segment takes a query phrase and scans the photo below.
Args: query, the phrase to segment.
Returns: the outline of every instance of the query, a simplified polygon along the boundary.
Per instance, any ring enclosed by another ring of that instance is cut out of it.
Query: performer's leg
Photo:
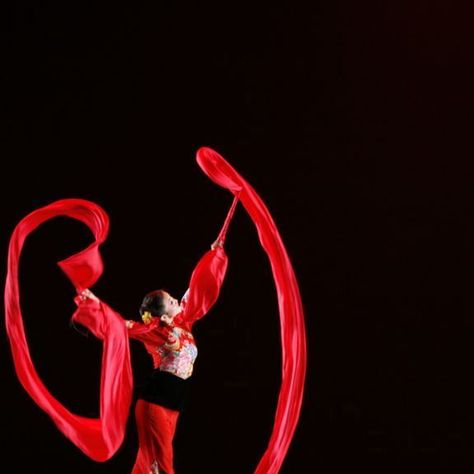
[[[179,412],[168,408],[153,404],[148,404],[148,417],[149,427],[153,443],[154,458],[153,462],[157,462],[159,469],[159,474],[174,474],[173,459],[173,440],[176,428]]]
[[[140,399],[136,401],[135,412],[135,417],[138,434],[139,448],[134,466],[132,470],[132,474],[149,474],[151,461],[150,456],[146,455],[151,451],[149,447],[150,443],[146,423],[146,411],[145,402]]]
[[[135,411],[139,438],[139,450],[132,474],[174,474],[173,461],[173,439],[175,432],[179,412],[171,409],[147,402],[142,400],[138,400]]]

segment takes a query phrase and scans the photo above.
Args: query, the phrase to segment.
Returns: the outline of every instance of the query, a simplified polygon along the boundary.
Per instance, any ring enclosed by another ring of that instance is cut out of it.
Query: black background
[[[93,291],[125,316],[137,319],[138,304],[146,291],[164,286],[177,298],[185,291],[191,269],[216,236],[232,197],[209,181],[195,163],[196,149],[208,145],[223,155],[257,190],[273,215],[293,263],[302,291],[308,339],[307,383],[300,421],[281,472],[342,472],[375,466],[379,472],[403,472],[440,466],[452,472],[469,471],[474,457],[472,363],[474,338],[472,185],[473,60],[472,15],[454,2],[422,1],[270,3],[178,2],[167,0],[100,6],[95,2],[15,2],[2,6],[2,261],[5,270],[8,240],[17,222],[30,211],[64,197],[78,197],[95,201],[109,213],[112,228],[102,251],[107,269]],[[272,427],[280,376],[280,338],[276,296],[269,266],[249,217],[239,207],[228,236],[229,272],[218,304],[195,329],[199,350],[191,402],[179,421],[174,445],[177,473],[252,473],[267,445]],[[21,262],[21,301],[30,349],[39,374],[56,397],[76,413],[97,417],[101,346],[97,340],[81,336],[67,325],[74,308],[74,291],[55,263],[91,243],[84,225],[60,217],[43,225],[27,239]],[[2,362],[2,471],[20,473],[42,468],[50,472],[130,473],[138,447],[134,419],[130,417],[126,440],[113,459],[103,464],[90,461],[57,430],[47,416],[33,403],[16,379],[3,322]],[[140,381],[151,368],[151,360],[139,343],[132,341],[134,375]]]

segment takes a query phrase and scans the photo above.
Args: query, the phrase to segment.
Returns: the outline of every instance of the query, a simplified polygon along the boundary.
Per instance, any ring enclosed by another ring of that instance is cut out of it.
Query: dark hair
[[[155,290],[145,295],[140,307],[139,311],[141,316],[145,311],[149,311],[153,316],[162,316],[165,312],[165,306],[164,302],[165,290]]]

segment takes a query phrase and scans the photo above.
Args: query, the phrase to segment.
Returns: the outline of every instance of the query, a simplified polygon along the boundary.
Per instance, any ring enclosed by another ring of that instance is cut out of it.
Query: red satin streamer
[[[20,254],[26,237],[43,222],[60,215],[68,216],[80,220],[90,228],[95,238],[95,242],[82,251],[57,263],[71,280],[78,291],[92,286],[102,274],[103,266],[98,247],[106,238],[109,227],[108,215],[97,205],[89,201],[78,199],[64,199],[34,211],[28,215],[16,226],[10,241],[8,259],[8,270],[5,291],[5,304],[6,328],[9,339],[16,371],[21,384],[33,399],[52,419],[60,431],[88,456],[96,461],[106,461],[117,451],[123,440],[132,397],[133,380],[127,331],[122,319],[102,301],[97,308],[91,300],[88,312],[82,311],[81,323],[103,341],[103,350],[100,395],[100,418],[89,418],[76,415],[63,406],[48,390],[42,382],[32,362],[25,335],[19,299],[18,271]]]
[[[304,389],[306,366],[306,340],[303,309],[297,281],[291,263],[276,226],[266,206],[252,187],[215,151],[207,147],[201,147],[197,153],[197,162],[210,179],[219,185],[229,190],[238,197],[251,217],[257,229],[260,241],[270,260],[277,291],[279,307],[282,344],[282,378],[273,431],[267,448],[255,471],[256,474],[278,474],[294,434],[300,413]]]

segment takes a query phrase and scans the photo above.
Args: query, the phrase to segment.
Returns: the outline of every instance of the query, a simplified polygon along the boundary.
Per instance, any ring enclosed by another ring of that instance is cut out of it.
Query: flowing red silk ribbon
[[[294,434],[300,413],[304,390],[306,366],[306,340],[303,309],[297,281],[292,265],[275,224],[266,206],[255,191],[220,154],[208,147],[201,147],[197,153],[197,162],[211,180],[230,191],[238,197],[252,219],[257,229],[260,241],[270,261],[277,292],[280,316],[282,348],[282,378],[273,431],[267,448],[255,471],[256,474],[278,474]]]
[[[8,270],[5,289],[5,304],[6,328],[10,343],[16,372],[22,385],[37,404],[49,415],[60,431],[88,456],[96,461],[106,461],[117,451],[123,440],[132,397],[133,380],[127,331],[123,321],[112,309],[102,302],[96,307],[93,301],[84,303],[88,306],[88,311],[81,311],[82,318],[78,321],[103,341],[103,349],[100,394],[100,418],[89,418],[76,415],[63,406],[48,390],[42,382],[33,364],[26,339],[20,307],[18,273],[20,255],[25,239],[38,226],[49,219],[62,215],[80,220],[90,228],[96,241],[82,251],[57,263],[71,280],[78,291],[92,286],[102,274],[103,265],[98,246],[106,239],[109,227],[108,215],[97,205],[89,201],[78,199],[62,199],[28,214],[16,227],[10,241],[8,257]]]

